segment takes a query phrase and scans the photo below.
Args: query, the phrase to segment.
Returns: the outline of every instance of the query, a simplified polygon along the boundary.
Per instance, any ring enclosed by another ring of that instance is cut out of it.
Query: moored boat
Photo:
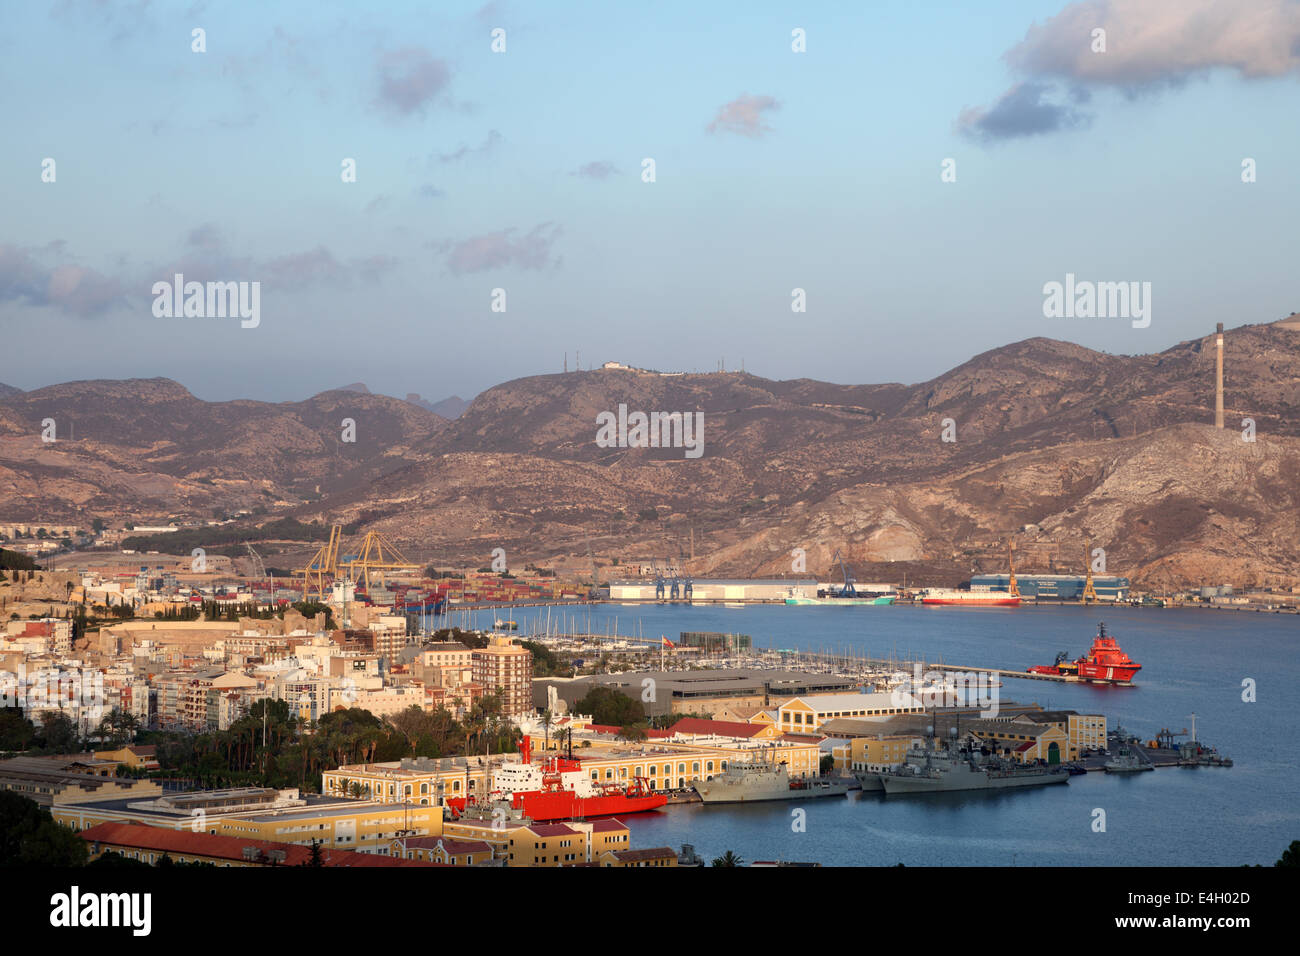
[[[971,591],[941,588],[931,588],[922,593],[921,603],[925,605],[954,606],[982,606],[1015,607],[1021,604],[1020,596],[1001,591]]]
[[[1142,665],[1133,661],[1107,632],[1105,624],[1101,623],[1097,634],[1088,653],[1073,661],[1066,660],[1068,655],[1062,652],[1052,665],[1038,665],[1027,668],[1027,673],[1075,677],[1079,680],[1098,684],[1131,685],[1134,676]]]
[[[721,774],[707,780],[694,779],[691,785],[705,804],[737,803],[816,798],[845,795],[853,786],[849,779],[832,777],[791,778],[784,763],[774,764],[761,761],[732,762]]]
[[[471,797],[450,798],[445,802],[457,818],[473,807],[487,804],[519,811],[534,821],[574,820],[638,813],[660,808],[667,803],[667,795],[650,790],[644,778],[634,778],[628,786],[596,783],[582,770],[580,761],[569,757],[553,756],[539,766],[530,762],[530,737],[524,736],[520,762],[506,763],[493,774],[491,791],[480,802]]]

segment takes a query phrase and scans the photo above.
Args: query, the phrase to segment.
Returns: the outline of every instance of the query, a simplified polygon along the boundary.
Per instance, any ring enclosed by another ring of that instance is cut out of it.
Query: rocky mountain
[[[22,389],[17,388],[0,382],[0,400],[22,393]]]
[[[453,395],[429,406],[430,410],[448,419],[455,419],[460,417],[468,408],[471,403],[455,395]]]
[[[29,391],[0,401],[0,508],[7,519],[43,518],[54,522],[149,515],[208,517],[215,509],[276,511],[369,482],[422,456],[421,448],[446,425],[445,419],[396,399],[341,390],[325,392],[301,402],[275,404],[251,401],[203,402],[169,379],[75,382]]]
[[[991,350],[926,383],[841,386],[808,380],[772,381],[741,372],[683,375],[608,368],[518,379],[486,390],[451,422],[407,401],[354,392],[330,391],[300,404],[202,403],[169,380],[76,383],[0,399],[0,519],[26,511],[127,514],[151,504],[171,511],[260,502],[273,514],[379,528],[420,561],[484,562],[494,547],[505,547],[513,565],[538,559],[585,565],[588,542],[602,564],[687,555],[694,574],[789,574],[795,548],[805,552],[807,573],[825,575],[836,548],[844,552],[860,580],[900,581],[905,573],[955,583],[976,570],[1000,570],[1013,533],[1021,570],[1081,569],[1085,540],[1106,549],[1109,570],[1150,585],[1202,583],[1300,583],[1300,558],[1293,553],[1300,507],[1300,330],[1288,321],[1235,328],[1226,333],[1226,429],[1213,429],[1214,336],[1188,341],[1153,355],[1115,356],[1040,337]],[[597,417],[623,406],[629,411],[703,413],[703,453],[695,459],[679,448],[604,447],[597,443]],[[76,427],[75,442],[40,443],[40,421],[48,416]],[[357,443],[341,442],[339,421],[348,415],[357,421]],[[1255,441],[1242,439],[1251,419]]]

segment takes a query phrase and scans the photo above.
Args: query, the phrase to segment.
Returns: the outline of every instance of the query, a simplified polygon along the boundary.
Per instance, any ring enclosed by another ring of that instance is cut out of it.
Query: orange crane
[[[371,576],[373,571],[378,584],[384,584],[384,571],[396,571],[413,572],[419,570],[419,566],[409,560],[378,531],[368,531],[364,537],[357,554],[340,563],[338,567],[343,570],[348,578],[368,593],[371,585]]]
[[[327,600],[327,588],[331,586],[338,572],[338,555],[342,532],[341,525],[332,525],[329,542],[318,551],[305,568],[298,569],[293,573],[303,575],[303,599],[307,600],[309,596],[314,596],[316,600],[323,601]]]

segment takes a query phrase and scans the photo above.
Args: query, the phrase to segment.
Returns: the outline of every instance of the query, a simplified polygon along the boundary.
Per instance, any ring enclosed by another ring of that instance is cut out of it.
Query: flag
[[[666,637],[661,636],[661,640],[662,644],[661,646],[669,648],[675,648],[675,644],[667,639]]]

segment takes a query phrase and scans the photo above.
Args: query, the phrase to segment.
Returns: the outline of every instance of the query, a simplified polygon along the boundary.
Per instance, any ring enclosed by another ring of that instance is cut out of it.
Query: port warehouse
[[[1016,573],[1016,581],[1021,597],[1048,600],[1081,600],[1086,584],[1086,577],[1079,575],[1053,574],[1024,574]],[[1094,576],[1092,581],[1099,600],[1124,601],[1129,597],[1130,583],[1127,578],[1112,576]],[[972,591],[984,590],[1005,592],[1009,590],[1009,574],[980,574],[972,576],[970,586]]]
[[[796,672],[738,668],[695,671],[654,671],[593,675],[574,678],[536,678],[533,682],[533,701],[539,710],[547,707],[549,688],[554,688],[557,697],[564,701],[571,713],[593,687],[604,686],[617,690],[643,704],[647,717],[675,714],[717,715],[722,708],[766,708],[801,695],[847,693],[857,685],[851,678]],[[654,693],[645,695],[647,687],[653,687]]]

